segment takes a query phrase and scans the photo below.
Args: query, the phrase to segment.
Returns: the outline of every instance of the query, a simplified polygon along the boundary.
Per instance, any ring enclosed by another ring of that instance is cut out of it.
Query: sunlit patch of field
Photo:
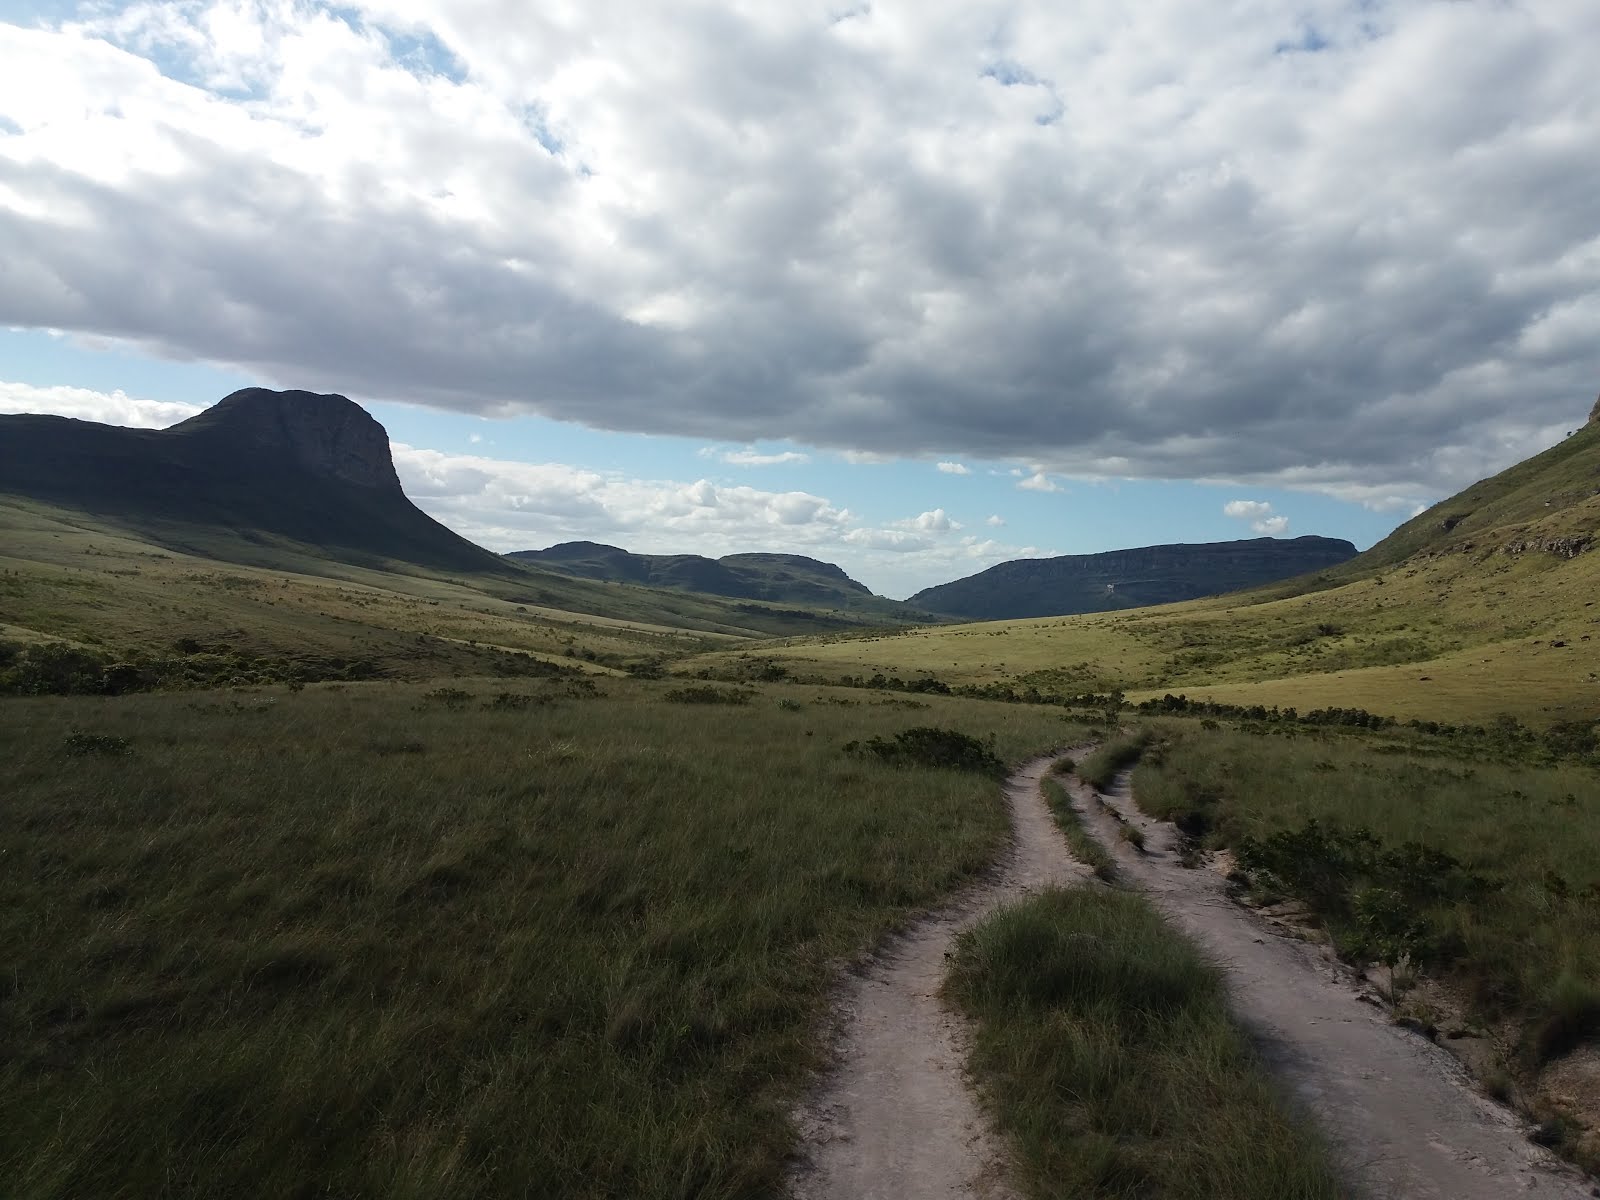
[[[1285,595],[1286,587],[1127,612],[919,629],[860,637],[800,640],[712,652],[688,660],[684,668],[736,673],[752,661],[773,660],[798,677],[933,676],[952,685],[997,683],[1056,696],[1121,689],[1135,699],[1173,692],[1239,703],[1300,707],[1360,707],[1387,715],[1478,722],[1506,712],[1535,723],[1600,716],[1600,553],[1569,559],[1542,552],[1511,553],[1488,547],[1421,559],[1335,588]]]

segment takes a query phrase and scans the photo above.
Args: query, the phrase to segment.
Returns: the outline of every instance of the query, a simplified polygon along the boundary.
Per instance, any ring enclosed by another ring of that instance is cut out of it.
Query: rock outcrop
[[[44,415],[0,416],[0,491],[90,513],[136,530],[162,544],[237,561],[277,563],[282,542],[291,542],[319,557],[366,565],[406,564],[451,572],[512,574],[505,561],[457,535],[416,508],[403,492],[384,427],[359,405],[340,395],[249,388],[231,394],[212,408],[165,430],[131,429]]]
[[[281,458],[317,475],[358,486],[400,490],[401,485],[393,463],[388,435],[382,425],[358,404],[339,394],[320,394],[298,390],[277,391],[250,387],[230,394],[213,407],[166,431],[173,435],[228,440],[236,451],[266,458]]]

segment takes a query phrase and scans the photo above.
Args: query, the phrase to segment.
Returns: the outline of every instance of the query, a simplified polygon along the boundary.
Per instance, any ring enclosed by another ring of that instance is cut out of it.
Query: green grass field
[[[0,812],[0,1063],[0,1172],[7,1197],[445,1196],[742,1197],[773,1189],[791,1139],[785,1108],[816,1061],[815,1034],[836,971],[896,924],[988,866],[1006,827],[997,783],[985,775],[884,764],[843,752],[845,742],[932,724],[993,738],[997,753],[1014,760],[1078,735],[1056,711],[956,700],[924,702],[798,687],[762,689],[733,704],[670,702],[673,684],[602,680],[598,697],[579,680],[402,684],[0,701],[9,790]]]
[[[1220,598],[1118,613],[938,627],[722,649],[689,659],[684,666],[728,674],[771,660],[798,677],[829,679],[880,674],[908,679],[931,676],[951,685],[998,683],[1051,696],[1120,690],[1136,701],[1169,692],[1233,703],[1299,707],[1359,707],[1397,717],[1480,723],[1507,712],[1535,725],[1600,716],[1600,554],[1567,560],[1551,554],[1447,555],[1311,594]]]

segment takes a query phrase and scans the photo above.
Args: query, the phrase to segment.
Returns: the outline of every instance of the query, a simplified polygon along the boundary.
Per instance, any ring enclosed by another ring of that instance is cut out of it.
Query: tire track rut
[[[1041,889],[1090,879],[1088,870],[1072,858],[1041,794],[1040,782],[1054,757],[1033,760],[1007,779],[1004,790],[1013,829],[1009,847],[991,876],[888,942],[845,981],[835,1004],[834,1067],[796,1115],[804,1146],[790,1182],[796,1200],[1017,1200],[1008,1183],[1003,1145],[980,1111],[965,1074],[967,1038],[964,1021],[946,1007],[939,996],[954,938],[964,929],[997,906]]]

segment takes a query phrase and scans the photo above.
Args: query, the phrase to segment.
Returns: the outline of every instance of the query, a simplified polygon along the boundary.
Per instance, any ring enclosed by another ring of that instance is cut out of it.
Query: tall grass
[[[1119,772],[1138,760],[1151,740],[1151,730],[1141,727],[1111,739],[1081,760],[1075,768],[1078,776],[1098,790],[1104,791],[1109,787]]]
[[[664,701],[667,685],[617,681],[599,698],[570,683],[459,682],[448,688],[383,684],[262,692],[0,701],[8,783],[0,823],[0,1192],[16,1200],[91,1197],[735,1197],[774,1191],[792,1135],[785,1114],[815,1055],[813,1037],[839,963],[988,865],[1007,827],[999,786],[976,774],[875,763],[842,753],[847,740],[933,723],[995,738],[996,751],[1012,761],[1073,736],[1057,713],[939,698],[917,712],[811,689],[769,690],[717,711]]]
[[[1285,1112],[1247,1040],[1228,1015],[1221,973],[1195,947],[1166,924],[1148,902],[1135,894],[1097,889],[1054,889],[999,911],[966,933],[959,942],[948,990],[977,1023],[972,1061],[1002,1125],[1014,1138],[1023,1183],[1034,1200],[1158,1196],[1168,1200],[1319,1200],[1343,1195],[1318,1139]]]
[[[1456,982],[1479,1017],[1520,1023],[1524,1061],[1529,1067],[1600,1032],[1600,795],[1593,768],[1465,762],[1430,756],[1385,737],[1284,737],[1199,729],[1175,722],[1133,775],[1140,807],[1218,845],[1260,848],[1250,859],[1265,865],[1257,884],[1293,891],[1317,909],[1341,948],[1372,958],[1382,954],[1386,941]]]

